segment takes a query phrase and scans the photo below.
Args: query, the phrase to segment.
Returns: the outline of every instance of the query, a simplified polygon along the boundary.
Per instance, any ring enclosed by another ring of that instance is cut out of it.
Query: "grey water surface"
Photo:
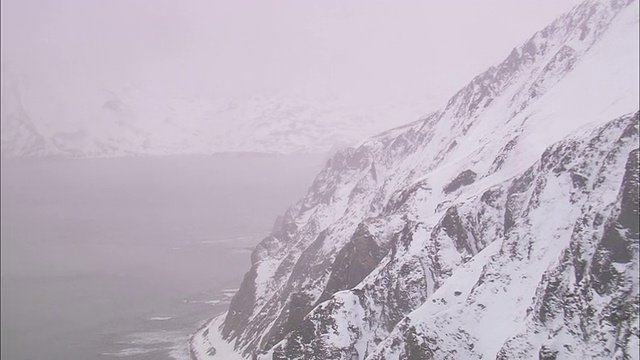
[[[224,310],[250,264],[249,255],[252,247],[269,232],[275,218],[305,193],[322,162],[321,156],[228,155],[185,156],[74,160],[2,160],[1,271],[1,356],[3,360],[44,359],[188,359],[187,339],[205,320]]]

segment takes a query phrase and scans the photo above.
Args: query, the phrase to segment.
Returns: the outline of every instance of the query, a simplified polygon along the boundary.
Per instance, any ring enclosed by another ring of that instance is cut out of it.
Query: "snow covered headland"
[[[277,359],[440,359],[448,358],[637,359],[639,342],[638,227],[638,67],[638,1],[621,0],[586,0],[517,47],[503,62],[486,70],[453,96],[444,108],[417,121],[386,132],[336,154],[328,162],[305,197],[292,206],[252,254],[252,265],[224,318],[212,322],[194,336],[193,347],[197,359],[222,358],[211,348],[234,352],[240,358]]]

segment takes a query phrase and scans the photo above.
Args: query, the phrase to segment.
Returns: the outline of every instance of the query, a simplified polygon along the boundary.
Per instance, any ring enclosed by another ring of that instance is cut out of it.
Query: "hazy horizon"
[[[400,4],[380,1],[343,3],[338,1],[310,2],[279,1],[275,2],[245,1],[240,2],[206,1],[172,2],[85,1],[2,0],[2,53],[3,71],[26,75],[32,87],[66,98],[81,97],[85,91],[98,87],[112,89],[128,84],[136,84],[167,96],[229,97],[266,96],[286,97],[302,94],[315,98],[334,97],[350,102],[396,101],[407,97],[444,99],[484,69],[501,61],[511,49],[579,2],[574,0],[528,2],[501,0],[481,2],[469,1],[452,3],[411,1]]]

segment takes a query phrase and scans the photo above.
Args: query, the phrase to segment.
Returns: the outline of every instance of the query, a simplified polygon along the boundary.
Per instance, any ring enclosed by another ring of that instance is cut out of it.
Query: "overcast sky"
[[[254,95],[283,96],[300,92],[315,95],[332,94],[345,99],[391,99],[406,96],[448,96],[489,66],[500,62],[514,47],[580,1],[574,0],[357,1],[257,0],[253,1],[83,0],[2,0],[2,57],[5,67],[24,73],[34,82],[64,89],[81,89],[94,86],[116,86],[131,82],[174,96],[241,96]]]

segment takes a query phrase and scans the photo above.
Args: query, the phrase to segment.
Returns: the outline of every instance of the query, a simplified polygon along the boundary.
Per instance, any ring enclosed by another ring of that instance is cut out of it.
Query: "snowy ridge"
[[[637,276],[637,224],[628,219],[635,206],[628,194],[638,180],[629,174],[637,171],[638,113],[638,2],[589,0],[573,9],[517,48],[500,65],[490,68],[453,96],[443,109],[417,121],[381,134],[354,147],[337,152],[317,177],[306,197],[291,208],[252,253],[252,264],[219,331],[242,355],[266,359],[389,359],[529,357],[553,358],[612,357],[615,353],[631,356],[638,337]],[[594,311],[578,315],[579,307],[554,294],[559,289]],[[624,309],[622,319],[610,320]],[[618,305],[607,306],[602,296]],[[608,329],[594,324],[609,323]]]

